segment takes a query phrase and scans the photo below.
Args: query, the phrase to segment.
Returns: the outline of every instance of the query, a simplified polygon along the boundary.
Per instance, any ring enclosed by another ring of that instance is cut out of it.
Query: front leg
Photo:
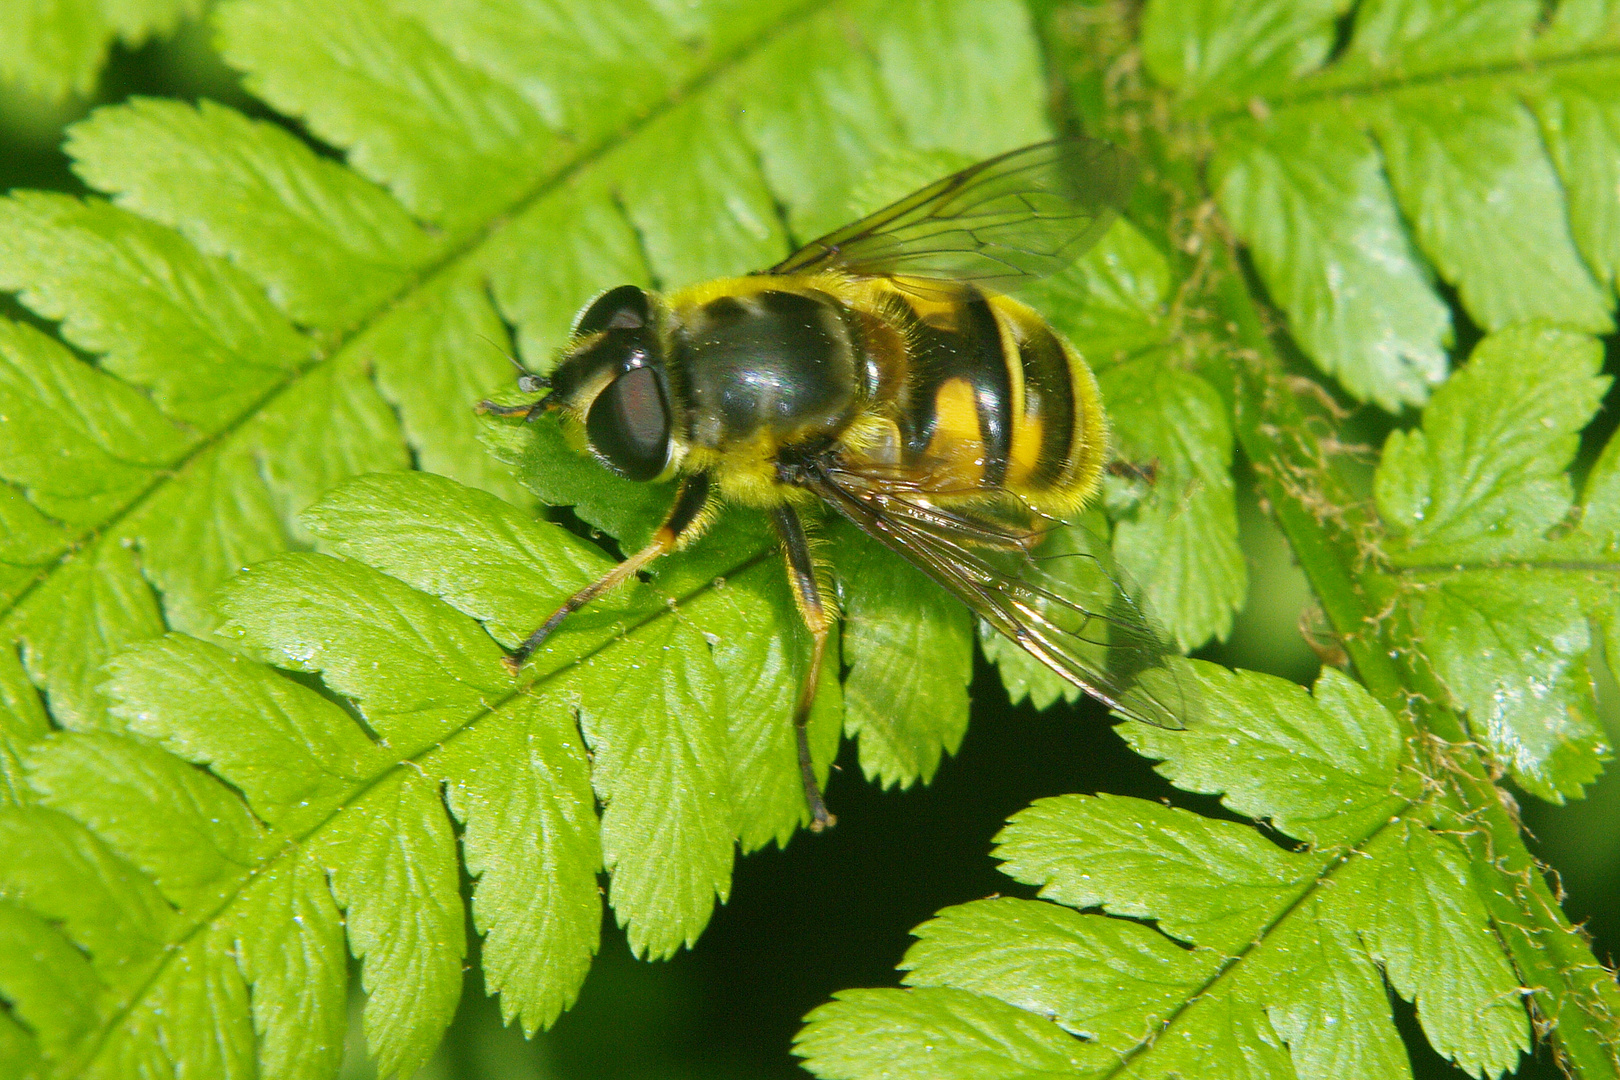
[[[827,811],[815,774],[808,741],[808,724],[817,689],[826,644],[833,619],[817,583],[812,553],[799,516],[790,504],[784,503],[773,512],[773,523],[783,548],[789,582],[792,587],[797,607],[812,637],[812,649],[807,673],[798,698],[793,720],[799,766],[807,804],[812,814],[811,831],[819,832],[836,823],[836,818]]]
[[[511,654],[502,661],[511,674],[516,675],[522,665],[567,616],[643,569],[656,559],[695,537],[707,524],[706,509],[712,496],[708,475],[700,473],[683,480],[668,516],[647,546],[615,567],[600,579],[575,593]]]

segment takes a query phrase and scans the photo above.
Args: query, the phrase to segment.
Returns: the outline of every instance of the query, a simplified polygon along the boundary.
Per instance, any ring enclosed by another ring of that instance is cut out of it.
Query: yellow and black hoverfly
[[[915,565],[1057,674],[1129,718],[1179,728],[1189,709],[1186,690],[1144,614],[1109,569],[1105,552],[1074,547],[1046,556],[1042,547],[1095,495],[1108,454],[1108,427],[1094,374],[1077,351],[1032,310],[1003,291],[1071,265],[1110,225],[1127,196],[1135,171],[1127,155],[1102,141],[1070,138],[1029,146],[971,166],[807,245],[767,271],[700,284],[662,296],[629,284],[605,292],[583,309],[550,377],[525,374],[518,387],[543,396],[529,405],[480,404],[483,412],[529,419],[556,409],[602,465],[635,482],[680,478],[672,507],[651,543],[564,603],[507,660],[514,673],[568,614],[701,534],[714,517],[717,499],[765,510],[780,540],[797,605],[814,643],[794,715],[799,764],[815,831],[831,823],[812,769],[806,726],[836,605],[812,555],[800,511],[823,502]]]

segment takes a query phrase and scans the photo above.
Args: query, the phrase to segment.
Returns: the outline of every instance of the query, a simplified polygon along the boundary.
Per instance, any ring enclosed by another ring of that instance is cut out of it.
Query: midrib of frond
[[[1620,574],[1620,558],[1594,561],[1558,559],[1513,558],[1499,561],[1461,561],[1427,564],[1396,564],[1389,571],[1392,576],[1440,575],[1471,571],[1532,571],[1583,574]]]
[[[1497,85],[1503,80],[1530,82],[1560,72],[1576,73],[1584,66],[1620,65],[1620,42],[1611,42],[1595,47],[1484,64],[1436,70],[1412,76],[1337,79],[1331,66],[1315,74],[1246,96],[1241,102],[1223,102],[1222,107],[1205,112],[1194,103],[1176,112],[1179,120],[1215,123],[1252,119],[1254,103],[1261,102],[1270,113],[1348,99],[1369,101],[1431,86],[1460,87],[1485,84]]]
[[[410,751],[375,773],[324,817],[297,833],[287,835],[281,846],[241,876],[212,909],[200,916],[181,934],[169,941],[161,959],[120,1007],[97,1029],[94,1041],[80,1059],[86,1068],[95,1064],[110,1036],[141,1004],[188,944],[230,914],[233,908],[263,875],[301,856],[307,845],[349,808],[363,801],[373,790],[403,769],[435,777],[432,760],[522,695],[563,680],[599,656],[661,620],[677,617],[680,611],[717,588],[715,582],[736,577],[775,556],[767,547],[739,559],[736,563],[674,599],[674,605],[663,604],[634,623],[627,624],[620,633],[486,705],[448,733]]]
[[[639,114],[619,129],[589,146],[566,165],[544,177],[490,217],[482,228],[471,229],[356,325],[332,337],[323,356],[290,372],[226,425],[194,444],[182,457],[171,463],[116,514],[64,541],[51,564],[0,608],[1,626],[73,556],[118,534],[121,525],[139,512],[154,496],[182,478],[194,462],[229,442],[242,429],[311,376],[340,361],[346,349],[389,314],[441,280],[478,261],[485,249],[523,212],[659,120],[687,98],[697,94],[798,25],[838,0],[808,0],[749,38],[716,55],[707,67],[668,92],[657,104]]]
[[[1158,1041],[1166,1037],[1179,1018],[1227,980],[1235,977],[1245,963],[1266,947],[1277,934],[1283,931],[1298,911],[1332,881],[1335,876],[1390,828],[1406,824],[1413,809],[1428,801],[1425,797],[1404,800],[1400,807],[1324,864],[1274,916],[1260,928],[1253,938],[1225,960],[1212,974],[1168,1014],[1153,1035],[1122,1055],[1119,1061],[1098,1080],[1115,1080],[1129,1075],[1133,1063],[1143,1055],[1150,1054]]]

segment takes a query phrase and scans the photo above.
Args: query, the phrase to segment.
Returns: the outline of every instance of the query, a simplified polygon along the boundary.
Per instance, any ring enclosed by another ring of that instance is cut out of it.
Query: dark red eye
[[[620,475],[635,481],[651,481],[663,472],[671,456],[670,421],[666,395],[659,372],[655,368],[643,367],[630,370],[608,385],[592,403],[586,418],[586,432],[592,448],[603,462]]]

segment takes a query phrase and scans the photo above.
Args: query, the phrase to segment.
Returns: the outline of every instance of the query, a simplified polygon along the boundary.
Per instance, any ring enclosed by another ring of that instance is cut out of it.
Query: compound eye
[[[630,370],[610,384],[595,398],[586,417],[586,432],[592,448],[613,471],[632,481],[651,481],[663,472],[671,457],[670,418],[661,377],[655,368],[643,367]]]
[[[647,325],[650,317],[648,298],[645,291],[633,285],[625,285],[610,290],[593,301],[579,317],[574,328],[577,336],[618,329],[638,329]]]

